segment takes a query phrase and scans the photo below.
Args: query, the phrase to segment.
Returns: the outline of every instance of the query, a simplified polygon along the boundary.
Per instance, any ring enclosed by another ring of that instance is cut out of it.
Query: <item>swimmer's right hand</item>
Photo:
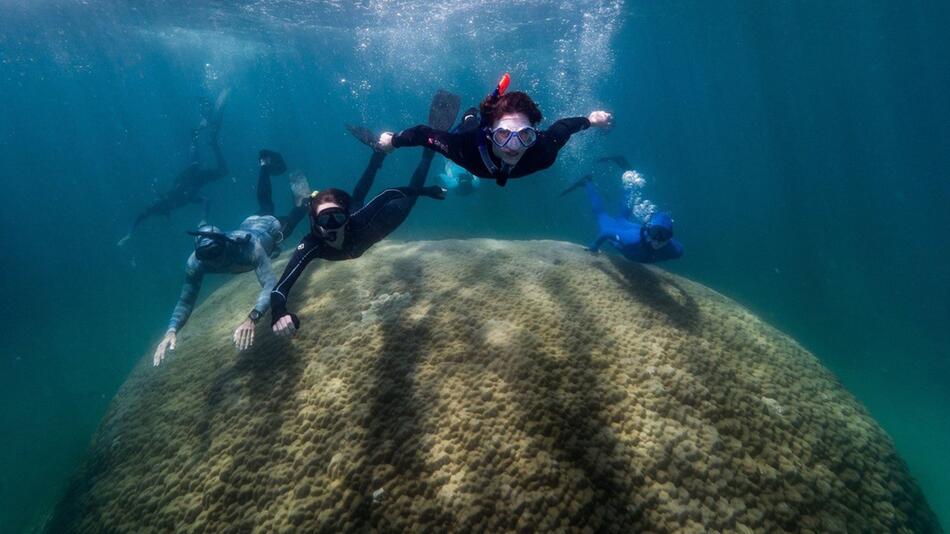
[[[392,143],[392,140],[394,136],[393,132],[383,132],[380,136],[378,143],[378,147],[385,152],[389,153],[396,149],[395,148]]]
[[[273,323],[272,330],[275,335],[283,337],[293,337],[300,328],[300,321],[294,314],[289,313],[282,316]]]
[[[176,347],[177,336],[175,331],[168,331],[163,338],[156,349],[153,358],[153,366],[159,366],[165,357],[168,350],[174,351]]]

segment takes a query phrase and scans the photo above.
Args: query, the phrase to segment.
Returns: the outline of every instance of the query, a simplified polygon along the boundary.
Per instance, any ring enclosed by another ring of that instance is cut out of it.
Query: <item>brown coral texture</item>
[[[261,323],[254,348],[237,354],[229,338],[258,291],[253,275],[241,275],[207,298],[186,327],[174,358],[155,370],[145,356],[113,402],[91,446],[87,460],[57,510],[53,529],[89,532],[577,531],[582,532],[929,532],[940,528],[888,436],[813,355],[730,300],[687,279],[604,255],[594,257],[575,245],[552,241],[467,240],[381,244],[356,261],[313,263],[295,287],[290,303],[304,324],[294,340],[276,339]]]

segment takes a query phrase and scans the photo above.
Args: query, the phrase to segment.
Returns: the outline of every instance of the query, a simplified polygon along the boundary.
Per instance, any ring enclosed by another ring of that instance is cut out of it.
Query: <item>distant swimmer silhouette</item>
[[[223,113],[223,108],[230,90],[225,88],[217,98],[213,107],[208,101],[202,104],[202,118],[198,126],[191,132],[190,163],[176,178],[172,188],[161,196],[150,206],[144,210],[134,219],[127,234],[118,241],[117,245],[122,246],[131,238],[141,223],[151,217],[158,215],[170,216],[171,211],[190,204],[203,204],[203,219],[209,218],[208,199],[200,195],[200,190],[206,185],[227,175],[229,171],[219,146],[218,139]],[[198,141],[200,132],[206,127],[209,131],[209,144],[215,156],[215,166],[211,168],[203,168],[199,161]]]
[[[444,169],[444,173],[440,173],[439,178],[442,186],[460,196],[467,196],[472,194],[479,188],[480,179],[474,176],[466,170],[450,160],[447,160]]]

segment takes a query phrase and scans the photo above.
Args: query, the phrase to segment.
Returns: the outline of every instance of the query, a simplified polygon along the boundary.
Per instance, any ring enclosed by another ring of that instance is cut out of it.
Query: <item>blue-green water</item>
[[[191,241],[184,234],[201,216],[197,205],[145,223],[136,239],[121,250],[114,246],[136,212],[167,187],[187,160],[188,133],[198,120],[198,99],[232,88],[221,137],[232,175],[206,188],[215,223],[230,228],[255,209],[256,151],[263,146],[278,149],[317,186],[351,186],[365,162],[366,149],[344,134],[345,121],[393,130],[422,121],[432,91],[444,86],[474,104],[507,69],[516,88],[532,92],[549,119],[604,108],[617,114],[612,133],[586,132],[573,139],[555,168],[500,188],[485,182],[475,196],[451,199],[453,216],[421,202],[396,239],[484,236],[589,241],[595,228],[582,194],[559,199],[555,193],[588,170],[599,155],[623,152],[648,179],[647,196],[674,214],[687,257],[666,267],[734,297],[815,352],[888,430],[944,525],[950,518],[950,395],[950,278],[947,274],[950,185],[950,52],[944,33],[950,19],[947,2],[460,2],[442,5],[421,1],[321,2],[264,0],[239,2],[0,2],[0,219],[3,225],[2,332],[0,343],[0,530],[18,532],[40,524],[62,490],[108,403],[135,360],[155,346],[176,298]],[[402,184],[418,157],[411,149],[388,158],[378,185]],[[619,172],[599,167],[598,183],[614,199],[620,196]],[[288,206],[282,180],[274,180],[278,210]]]

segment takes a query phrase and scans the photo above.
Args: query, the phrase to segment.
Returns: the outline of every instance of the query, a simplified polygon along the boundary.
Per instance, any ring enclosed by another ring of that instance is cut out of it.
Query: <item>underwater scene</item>
[[[950,246],[950,59],[948,2],[831,1],[301,0],[0,0],[0,242],[2,246],[0,372],[0,532],[943,532],[950,518]]]

